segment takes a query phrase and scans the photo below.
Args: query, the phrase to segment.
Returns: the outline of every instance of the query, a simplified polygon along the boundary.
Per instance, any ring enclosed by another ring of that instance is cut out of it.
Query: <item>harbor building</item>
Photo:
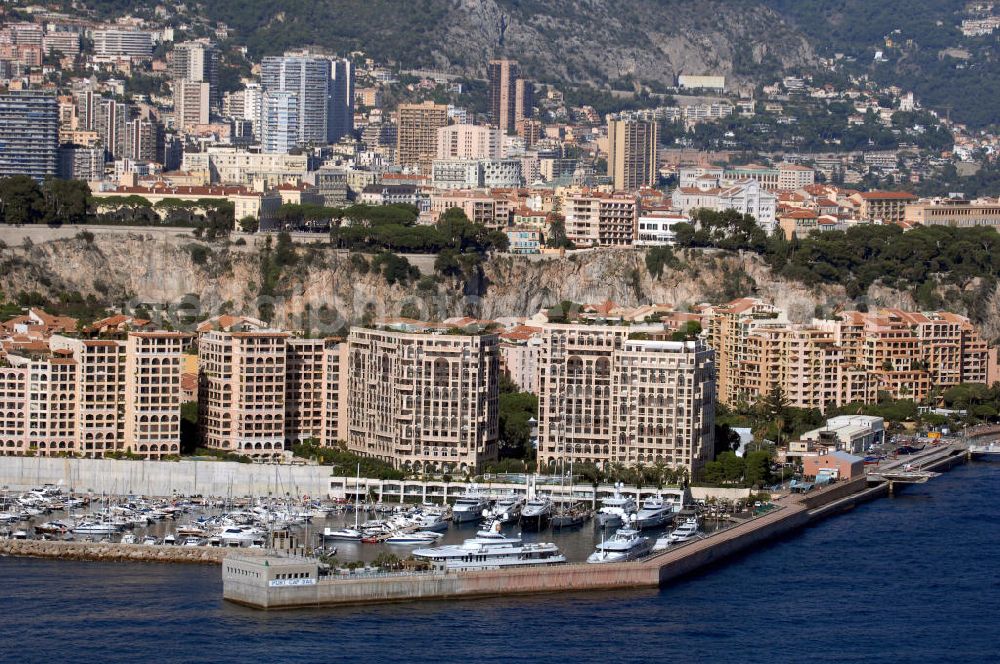
[[[564,461],[589,462],[604,468],[611,464],[660,464],[694,473],[713,456],[715,377],[714,352],[702,341],[658,341],[631,339],[629,327],[574,324],[546,324],[541,335],[542,348],[538,363],[539,418],[538,427],[538,461],[540,469],[553,469]]]
[[[449,334],[447,326],[409,325],[404,330],[352,328],[348,341],[348,377],[344,387],[347,404],[347,447],[353,452],[382,459],[398,467],[418,471],[426,469],[476,472],[483,464],[497,459],[498,445],[499,340],[495,334]]]

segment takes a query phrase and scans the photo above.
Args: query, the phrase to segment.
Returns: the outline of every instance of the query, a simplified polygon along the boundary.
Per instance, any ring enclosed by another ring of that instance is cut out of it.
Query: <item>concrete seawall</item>
[[[231,550],[219,547],[148,546],[136,544],[127,544],[100,542],[73,542],[30,540],[0,540],[0,557],[8,556],[110,562],[147,562],[205,564],[219,565],[226,556],[232,554]],[[242,555],[253,556],[252,552],[246,551]]]
[[[228,496],[255,496],[280,495],[326,497],[331,467],[245,464],[232,462],[187,460],[170,462],[0,456],[0,485],[14,491],[28,489],[45,484],[56,484],[80,493],[139,494],[160,496],[179,495]]]

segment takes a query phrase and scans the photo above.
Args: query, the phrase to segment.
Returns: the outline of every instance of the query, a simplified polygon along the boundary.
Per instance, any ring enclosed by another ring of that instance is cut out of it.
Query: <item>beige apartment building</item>
[[[728,405],[752,405],[779,385],[792,406],[821,410],[854,402],[875,402],[884,391],[894,398],[908,398],[920,401],[929,397],[933,389],[969,382],[986,382],[987,348],[975,327],[965,317],[945,312],[907,312],[888,308],[870,313],[842,312],[836,320],[814,320],[809,324],[791,324],[781,309],[756,299],[744,298],[705,310],[706,336],[717,354],[719,401]]]
[[[638,198],[629,194],[603,194],[595,192],[583,192],[564,196],[562,207],[565,218],[566,233],[569,240],[580,246],[627,246],[632,244],[635,238],[638,217],[640,208]]]
[[[609,116],[608,121],[608,148],[607,175],[611,177],[616,191],[631,192],[656,183],[658,170],[657,166],[658,130],[658,123],[635,120],[619,120]]]
[[[940,202],[921,202],[905,205],[904,220],[911,224],[918,224],[926,226],[939,225],[958,227],[989,226],[1000,227],[1000,203],[993,203],[971,202],[963,200],[949,201]]]
[[[98,458],[112,452],[126,452],[153,459],[180,454],[180,387],[181,358],[187,335],[165,332],[129,333],[126,339],[79,339],[56,335],[49,338],[47,350],[15,351],[6,354],[6,366],[0,369],[0,451],[4,454],[23,454],[29,451],[44,456],[67,454]]]
[[[602,467],[618,463],[628,465],[661,463],[694,474],[713,455],[715,379],[714,352],[702,341],[656,341],[629,339],[629,327],[573,324],[544,326],[538,372],[539,394],[538,461],[540,469],[552,469],[563,461],[590,462]]]
[[[208,331],[199,338],[199,422],[201,441],[207,447],[255,457],[277,457],[293,445],[308,440],[315,440],[328,445],[344,437],[341,396],[343,345],[333,339],[310,339],[293,337],[290,333],[276,330],[255,330],[251,331]]]
[[[438,149],[437,144],[438,130],[448,125],[447,106],[428,102],[418,104],[401,104],[398,109],[397,158],[399,165],[416,169],[421,173],[427,175],[431,173],[433,162],[437,155]]]
[[[440,160],[454,159],[473,160],[500,159],[501,155],[502,133],[497,129],[488,126],[465,124],[457,124],[443,127],[437,130],[437,149],[436,158]]]
[[[189,338],[185,333],[158,331],[131,333],[125,343],[125,411],[124,432],[127,449],[148,458],[157,458],[180,454],[180,422],[182,355]]]
[[[874,223],[878,222],[887,224],[904,222],[906,206],[916,201],[918,196],[907,192],[891,191],[870,191],[857,193],[850,196],[850,200],[858,206],[858,218],[863,221]]]
[[[347,405],[347,445],[351,451],[387,461],[398,467],[414,470],[475,471],[498,457],[498,436],[499,340],[494,334],[469,335],[448,334],[429,326],[420,331],[400,331],[352,328],[348,341],[347,380],[344,386]]]

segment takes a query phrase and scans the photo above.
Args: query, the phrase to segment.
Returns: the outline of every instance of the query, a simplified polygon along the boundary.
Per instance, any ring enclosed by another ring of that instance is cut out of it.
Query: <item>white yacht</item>
[[[631,515],[635,514],[637,510],[636,504],[633,498],[622,495],[620,490],[622,485],[620,483],[616,485],[614,495],[602,499],[602,506],[597,513],[597,521],[599,526],[606,528],[612,528],[626,525],[630,520]]]
[[[489,505],[489,501],[487,497],[479,492],[477,486],[473,485],[461,496],[458,498],[452,508],[452,518],[455,523],[480,521],[483,516],[483,512]]]
[[[433,512],[427,513],[423,512],[419,512],[412,517],[412,523],[421,531],[443,532],[448,529],[448,523],[442,514]]]
[[[323,529],[322,540],[360,541],[364,535],[360,530],[353,528],[345,528],[333,529],[328,527]]]
[[[521,516],[520,520],[522,527],[532,530],[543,530],[548,524],[554,510],[554,505],[550,497],[544,496],[537,496],[525,503],[521,511]]]
[[[73,532],[77,534],[86,534],[107,535],[116,534],[123,529],[119,524],[108,522],[80,522],[73,528]]]
[[[566,563],[566,558],[553,543],[523,543],[520,538],[504,536],[498,533],[480,531],[475,538],[467,539],[463,544],[413,550],[414,557],[441,564],[450,570],[468,570],[557,564]]]
[[[231,526],[225,528],[220,532],[215,535],[223,547],[247,547],[257,544],[262,544],[265,536],[254,528],[242,526]]]
[[[698,523],[696,518],[688,518],[683,523],[670,533],[658,539],[653,549],[658,551],[665,549],[672,545],[688,541],[696,537],[700,534]]]
[[[384,540],[385,544],[404,545],[421,545],[432,544],[438,541],[444,535],[434,532],[430,532],[419,531],[410,533],[401,532],[393,534]]]
[[[641,504],[633,522],[634,528],[641,529],[657,528],[668,524],[673,520],[674,516],[672,505],[663,499],[661,495],[647,497]]]
[[[588,557],[587,562],[592,563],[623,562],[637,559],[650,552],[653,545],[651,540],[641,536],[640,531],[630,528],[619,528],[611,538],[601,542],[596,548],[595,552]]]

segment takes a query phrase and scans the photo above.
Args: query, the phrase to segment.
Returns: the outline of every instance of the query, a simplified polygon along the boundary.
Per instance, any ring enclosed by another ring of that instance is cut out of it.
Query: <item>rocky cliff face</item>
[[[460,0],[451,8],[443,39],[435,44],[436,65],[444,67],[463,61],[481,74],[490,55],[507,54],[520,60],[529,74],[540,79],[599,85],[630,77],[636,81],[673,85],[678,73],[748,76],[768,60],[769,68],[803,66],[815,57],[807,39],[784,22],[782,17],[760,4],[713,1],[697,3],[639,0],[627,3],[598,0],[564,0],[558,3],[516,2],[508,0]]]
[[[91,242],[73,238],[36,244],[29,249],[0,249],[0,289],[9,296],[35,290],[54,300],[61,293],[77,291],[113,305],[162,305],[172,312],[198,317],[225,312],[257,315],[262,304],[273,306],[275,324],[329,334],[362,319],[401,315],[431,319],[462,315],[489,318],[530,315],[564,300],[593,303],[611,300],[620,304],[669,303],[681,308],[704,302],[716,302],[754,294],[785,308],[793,320],[802,322],[852,305],[839,286],[812,287],[775,277],[757,256],[697,251],[681,255],[677,265],[656,278],[647,271],[643,252],[626,249],[598,251],[559,258],[532,260],[525,257],[497,256],[485,263],[483,281],[469,284],[457,279],[422,279],[390,286],[380,274],[360,267],[356,258],[325,248],[298,248],[298,263],[283,269],[271,296],[262,296],[261,254],[256,248],[205,244],[182,238],[154,241],[140,234],[127,236],[98,236]],[[869,289],[868,306],[915,307],[909,294],[877,286]],[[992,295],[982,322],[987,339],[1000,336],[1000,289]],[[205,247],[211,252],[201,265],[192,259],[192,247]]]

